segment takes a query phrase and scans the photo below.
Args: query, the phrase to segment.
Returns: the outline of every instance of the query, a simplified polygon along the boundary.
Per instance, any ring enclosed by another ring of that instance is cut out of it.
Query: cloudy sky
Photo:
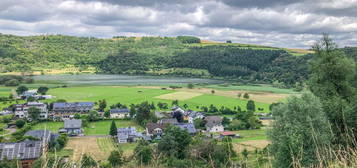
[[[357,0],[0,0],[0,33],[20,35],[55,34],[60,34],[80,36],[91,36],[103,38],[107,38],[118,35],[135,36],[163,36],[194,35],[206,40],[223,41],[229,40],[240,43],[247,43],[296,48],[308,48],[320,37],[323,32],[330,34],[340,46],[357,46]]]

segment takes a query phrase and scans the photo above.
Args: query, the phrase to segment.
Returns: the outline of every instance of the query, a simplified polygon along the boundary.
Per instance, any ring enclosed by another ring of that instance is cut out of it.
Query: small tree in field
[[[249,100],[247,103],[246,108],[248,111],[255,111],[255,104],[253,100]]]
[[[23,92],[28,91],[28,88],[25,86],[22,85],[20,86],[16,89],[16,93],[19,95],[25,93]]]
[[[40,110],[38,108],[34,107],[30,107],[28,110],[29,117],[33,120],[38,120],[40,116]]]
[[[187,88],[192,89],[194,88],[194,85],[191,83],[190,82],[187,86]]]
[[[109,135],[113,136],[113,137],[117,135],[117,128],[115,123],[114,120],[113,120],[111,124]]]
[[[248,99],[250,98],[248,97],[250,97],[248,93],[244,93],[243,98]]]
[[[49,89],[48,87],[42,87],[42,86],[38,88],[37,92],[41,94],[41,95],[45,95]]]

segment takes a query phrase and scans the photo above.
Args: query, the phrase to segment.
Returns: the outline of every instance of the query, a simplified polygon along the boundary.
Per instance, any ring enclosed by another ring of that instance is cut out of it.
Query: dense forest
[[[78,37],[58,35],[53,35],[31,36],[25,37],[0,34],[0,72],[10,72],[15,71],[19,72],[46,69],[59,69],[69,65],[85,69],[89,67],[94,67],[98,73],[110,73],[117,74],[121,73],[134,74],[144,74],[148,73],[156,75],[166,74],[167,75],[178,75],[202,77],[219,77],[228,79],[233,78],[247,82],[262,82],[271,83],[275,82],[282,83],[287,87],[295,86],[298,83],[307,79],[308,69],[308,61],[312,58],[312,54],[307,54],[295,55],[288,50],[279,48],[260,46],[229,43],[203,43],[199,38],[187,36],[180,36],[176,38],[170,37],[128,37],[118,36],[111,39],[101,39],[90,37]],[[343,48],[346,54],[357,60],[357,48]]]

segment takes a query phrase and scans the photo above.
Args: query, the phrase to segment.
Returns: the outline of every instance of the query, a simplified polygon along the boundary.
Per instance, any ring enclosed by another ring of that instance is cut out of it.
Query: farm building
[[[235,132],[224,131],[226,132],[221,132],[220,135],[221,138],[226,137],[236,138],[240,138],[240,135],[238,134],[233,133]]]
[[[82,128],[81,130],[82,124],[82,120],[78,119],[67,119],[65,120],[64,121],[64,130],[65,130],[67,134],[72,135],[78,135],[82,133]]]
[[[110,109],[110,118],[126,118],[130,117],[130,110],[126,108],[121,109],[115,108],[117,109]]]
[[[222,124],[222,118],[218,116],[208,116],[204,118],[204,119],[206,123],[205,125],[207,133],[208,132],[220,132],[224,131],[224,128]]]
[[[117,133],[118,144],[119,143],[124,143],[131,142],[135,142],[137,139],[142,138],[142,134],[138,132],[137,132],[135,127],[126,127],[122,128],[118,128]]]
[[[16,159],[21,161],[21,164],[22,168],[30,168],[36,159],[38,159],[46,149],[45,148],[45,147],[41,141],[22,141],[24,142],[12,143],[0,143],[0,160],[5,160],[3,159],[12,160]]]
[[[75,102],[73,103],[55,103],[54,102],[52,111],[55,117],[59,117],[63,119],[65,119],[69,118],[76,113],[87,113],[92,110],[93,110],[94,106],[94,103],[92,102]]]
[[[32,89],[34,90],[28,90],[22,93],[20,96],[22,99],[27,99],[31,97],[35,97],[37,94],[37,89]]]

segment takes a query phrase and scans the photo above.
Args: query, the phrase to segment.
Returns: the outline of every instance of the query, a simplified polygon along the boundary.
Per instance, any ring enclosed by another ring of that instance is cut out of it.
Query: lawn
[[[107,137],[103,138],[97,138],[96,140],[97,144],[99,147],[101,151],[110,153],[110,152],[115,150],[117,149],[117,145],[116,144],[118,143],[114,142],[115,141],[111,138]]]
[[[173,100],[159,99],[159,96],[166,95],[170,95],[170,99],[175,99],[171,96],[180,91],[172,90],[164,90],[157,88],[144,88],[132,87],[100,86],[93,87],[78,87],[60,88],[50,89],[49,94],[54,95],[58,99],[64,99],[69,102],[82,101],[97,101],[105,98],[109,106],[116,103],[120,103],[128,105],[132,103],[140,103],[144,101],[155,102],[153,103],[163,102],[168,103],[170,106],[172,101]],[[208,106],[212,104],[219,108],[222,106],[233,108],[233,107],[238,105],[244,110],[246,106],[247,100],[224,96],[215,95],[210,93],[199,94],[193,89],[195,96],[178,102],[181,105],[186,104],[193,110],[200,110],[195,107],[200,106]],[[269,112],[269,103],[264,103],[256,102],[256,108],[264,108],[263,112]]]
[[[108,135],[112,120],[107,120],[103,121],[93,122],[89,123],[88,127],[85,127],[84,130],[85,135]],[[131,127],[136,127],[137,130],[142,131],[143,131],[143,128],[135,123],[135,122],[128,120],[115,120],[115,121],[117,128],[124,127],[133,126]]]
[[[224,90],[241,90],[250,91],[267,92],[284,94],[291,94],[298,93],[291,89],[284,89],[273,87],[269,85],[226,85],[222,84],[224,85],[208,85],[204,87],[215,89]]]
[[[32,127],[32,130],[41,130],[46,129],[51,131],[55,133],[57,133],[59,129],[64,127],[64,126],[63,122],[41,122],[37,124]]]
[[[267,140],[267,129],[255,129],[251,130],[245,130],[233,131],[236,133],[243,137],[244,138],[241,138],[233,139],[233,142],[243,142],[248,141],[263,140]]]

